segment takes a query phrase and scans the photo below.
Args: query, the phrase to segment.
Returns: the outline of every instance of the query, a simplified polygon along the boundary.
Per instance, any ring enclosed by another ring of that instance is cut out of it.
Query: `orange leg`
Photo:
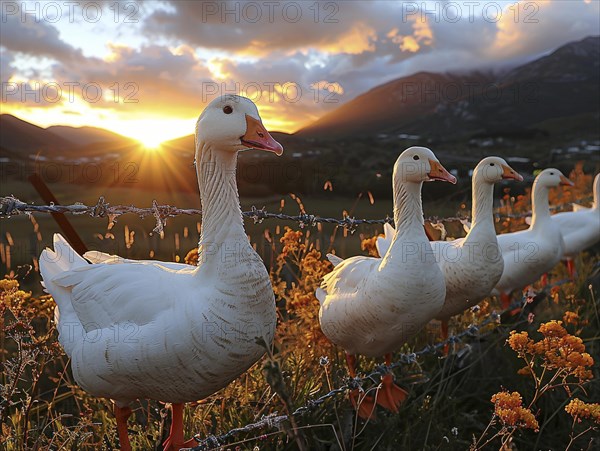
[[[568,273],[572,281],[574,281],[576,276],[576,272],[574,260],[570,258],[569,257],[566,261],[566,265],[567,267]]]
[[[443,341],[447,340],[449,335],[448,324],[448,320],[442,320],[441,323],[441,335],[442,341]],[[449,343],[445,344],[443,350],[443,354],[447,356],[449,351]]]
[[[120,446],[121,451],[131,451],[131,446],[128,435],[127,422],[132,412],[131,408],[128,406],[122,407],[118,407],[115,403],[114,409],[114,413],[116,418],[117,424],[117,429],[119,438]]]
[[[177,404],[172,404],[171,411],[172,409],[172,419],[169,437],[168,437],[163,446],[163,451],[178,451],[182,448],[194,447],[198,443],[194,438],[184,442],[183,423],[183,414],[184,404],[179,403]]]
[[[383,407],[395,413],[398,413],[400,405],[406,400],[408,393],[398,386],[394,384],[393,375],[389,373],[382,377],[382,388],[378,391],[377,398],[377,403]],[[385,361],[387,366],[391,366],[391,354],[385,354]]]
[[[354,407],[358,412],[359,417],[364,420],[376,419],[375,406],[375,402],[373,397],[369,395],[365,395],[361,397],[359,389],[353,389],[349,395],[351,401]],[[355,369],[356,365],[356,358],[354,355],[346,354],[346,359],[350,376],[354,378],[356,377],[356,373]]]

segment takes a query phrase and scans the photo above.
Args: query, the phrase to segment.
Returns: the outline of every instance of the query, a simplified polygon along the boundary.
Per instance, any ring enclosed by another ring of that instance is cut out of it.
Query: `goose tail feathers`
[[[54,313],[54,317],[59,333],[59,340],[63,347],[66,353],[70,356],[76,341],[73,333],[82,333],[82,328],[81,323],[75,311],[71,302],[71,292],[70,288],[62,287],[54,283],[54,279],[60,277],[63,273],[88,264],[68,243],[60,234],[55,234],[53,241],[53,249],[46,248],[41,254],[39,262],[40,272],[43,279],[42,285],[47,292],[51,294],[56,303],[56,307]]]

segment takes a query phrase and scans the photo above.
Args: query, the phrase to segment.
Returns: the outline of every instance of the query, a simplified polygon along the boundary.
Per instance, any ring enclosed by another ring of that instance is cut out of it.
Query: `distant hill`
[[[62,149],[72,150],[76,145],[72,142],[46,129],[39,127],[9,114],[2,114],[0,117],[0,147],[18,154],[44,152]]]
[[[324,139],[357,136],[370,136],[380,134],[416,134],[443,141],[470,137],[474,135],[521,133],[529,128],[535,135],[535,124],[550,119],[600,111],[600,98],[598,84],[600,77],[600,37],[589,37],[581,41],[566,44],[550,54],[516,68],[503,75],[481,72],[465,74],[438,74],[422,72],[395,80],[374,88],[341,106],[298,132],[298,136]]]
[[[1,114],[0,119],[0,146],[3,156],[26,158],[32,155],[37,155],[52,159],[60,157],[67,158],[92,157],[108,153],[122,153],[138,147],[139,143],[135,140],[101,128],[88,127],[52,126],[45,128],[40,127],[8,114]]]
[[[94,127],[85,126],[81,127],[73,127],[61,125],[47,127],[47,130],[77,145],[84,146],[101,142],[113,142],[118,141],[123,143],[127,142],[132,143],[136,142],[136,141],[105,129]]]

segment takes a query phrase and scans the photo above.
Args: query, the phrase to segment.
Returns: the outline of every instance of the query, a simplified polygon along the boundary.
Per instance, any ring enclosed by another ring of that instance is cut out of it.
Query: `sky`
[[[382,83],[420,71],[463,72],[479,69],[502,70],[541,56],[566,43],[600,33],[600,0],[516,1],[229,1],[57,1],[29,2],[1,0],[0,71],[2,86],[2,111],[44,127],[57,124],[102,127],[151,145],[191,133],[202,108],[218,95],[232,93],[248,96],[257,103],[265,125],[271,130],[293,132],[362,93]]]

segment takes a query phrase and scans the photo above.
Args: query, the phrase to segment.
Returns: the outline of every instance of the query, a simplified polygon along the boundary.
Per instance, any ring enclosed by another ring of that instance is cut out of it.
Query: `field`
[[[397,382],[410,392],[398,415],[379,409],[376,419],[366,422],[358,419],[343,389],[322,402],[314,400],[336,388],[350,385],[343,351],[331,345],[318,328],[318,303],[313,294],[331,264],[324,261],[324,252],[334,250],[343,257],[374,252],[372,238],[382,231],[380,226],[361,226],[354,234],[333,226],[299,228],[298,223],[267,220],[258,224],[246,220],[247,233],[269,268],[277,302],[279,322],[275,342],[265,357],[231,385],[208,398],[186,406],[184,427],[187,435],[207,439],[264,419],[265,427],[233,434],[225,440],[202,442],[204,449],[299,449],[303,450],[402,449],[420,450],[455,449],[593,449],[598,446],[600,415],[599,396],[600,335],[598,246],[577,259],[578,279],[568,282],[565,268],[561,264],[549,275],[550,287],[535,286],[528,296],[531,301],[518,316],[494,314],[501,311],[499,300],[491,298],[451,322],[451,333],[459,333],[473,325],[482,326],[451,345],[446,357],[441,346],[393,368]],[[32,218],[23,215],[2,219],[2,262],[7,278],[0,283],[2,334],[2,400],[0,404],[2,448],[7,450],[114,449],[119,448],[111,402],[90,397],[73,382],[68,360],[58,344],[52,318],[54,301],[40,290],[36,258],[58,228],[49,216],[37,215]],[[88,247],[133,258],[152,258],[193,262],[200,224],[198,218],[182,217],[169,219],[164,235],[150,234],[155,220],[123,215],[110,230],[105,219],[69,216]],[[309,213],[341,218],[345,210],[355,217],[382,218],[391,213],[389,201],[371,200],[367,193],[355,200],[333,195],[301,201],[293,196],[241,200],[245,211],[252,205],[296,215],[302,207]],[[170,419],[166,405],[142,400],[134,405],[135,421],[129,423],[133,449],[160,449],[169,429]],[[87,190],[83,200],[79,191],[63,185],[54,192],[63,204],[79,201],[93,204],[102,193],[111,203],[131,203],[130,192],[113,188],[96,193]],[[439,341],[439,324],[434,322],[396,353],[394,362]],[[554,193],[550,203],[558,204],[590,196],[591,176],[575,172],[570,176],[578,183],[572,191]],[[430,202],[425,204],[425,215],[447,216],[468,213],[469,203]],[[361,375],[371,375],[361,385],[367,392],[379,384],[381,361],[362,358],[360,364]],[[502,214],[528,211],[529,197],[504,195]],[[198,207],[198,198],[190,194],[168,199],[178,207]],[[10,187],[23,200],[36,199],[32,189],[24,183]],[[523,220],[502,220],[497,223],[500,232],[524,227]],[[277,415],[290,415],[303,405],[310,408],[286,421],[277,420]],[[446,223],[446,230],[450,236],[464,233],[456,223]],[[136,197],[135,204],[148,205],[148,198]]]

